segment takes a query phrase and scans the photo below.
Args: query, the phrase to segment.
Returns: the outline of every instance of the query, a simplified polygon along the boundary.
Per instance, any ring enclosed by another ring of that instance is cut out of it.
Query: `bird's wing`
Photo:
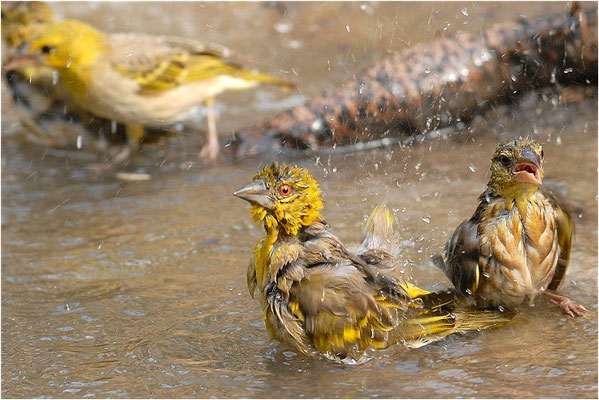
[[[397,310],[408,309],[408,300],[390,296],[374,287],[365,274],[350,261],[335,264],[326,263],[308,268],[303,279],[291,286],[290,295],[290,307],[301,320],[316,349],[322,352],[337,355],[344,358],[350,348],[356,346],[361,351],[369,346],[384,347],[388,345],[387,333],[397,325]]]
[[[557,290],[562,282],[568,266],[571,250],[573,231],[573,221],[571,215],[565,208],[561,206],[557,199],[550,193],[544,193],[547,197],[553,209],[556,220],[559,250],[560,252],[554,275],[548,287],[549,290]]]
[[[385,347],[388,343],[387,332],[397,325],[397,309],[408,308],[409,298],[393,279],[377,272],[375,267],[368,265],[357,256],[348,252],[336,237],[325,231],[321,231],[318,235],[301,242],[301,249],[294,261],[288,262],[277,269],[276,283],[271,294],[267,296],[271,308],[289,334],[301,344],[307,340],[318,350],[324,353],[344,358],[352,347],[362,350],[371,345],[375,347]],[[291,260],[295,250],[285,249]],[[285,308],[281,305],[284,299],[288,299]]]
[[[111,34],[110,38],[111,50],[111,63],[114,68],[125,76],[136,81],[142,93],[149,94],[171,89],[188,82],[208,79],[221,75],[233,74],[242,70],[239,66],[226,59],[227,49],[210,46],[191,39],[163,36],[155,36],[139,34]]]
[[[474,214],[470,219],[463,222],[457,227],[449,241],[446,244],[444,258],[438,255],[433,258],[433,262],[444,271],[447,276],[452,282],[456,289],[463,294],[470,296],[474,295],[478,287],[480,278],[481,270],[479,264],[480,253],[478,228],[481,216],[489,203],[491,195],[487,190],[479,197],[479,204]]]

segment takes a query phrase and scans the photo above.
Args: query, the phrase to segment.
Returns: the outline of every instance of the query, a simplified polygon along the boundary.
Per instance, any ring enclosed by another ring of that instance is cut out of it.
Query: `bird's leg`
[[[583,316],[588,311],[585,307],[580,304],[578,304],[566,297],[549,291],[545,291],[544,294],[549,298],[551,302],[560,306],[565,313],[573,317],[579,316]]]
[[[207,112],[208,134],[207,141],[200,153],[200,157],[206,160],[211,161],[215,160],[219,153],[220,148],[216,128],[216,119],[214,107],[214,98],[209,98],[206,102],[207,108]]]

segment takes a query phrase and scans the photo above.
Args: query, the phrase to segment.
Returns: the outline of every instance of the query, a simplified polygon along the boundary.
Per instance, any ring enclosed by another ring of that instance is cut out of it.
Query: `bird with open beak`
[[[521,304],[527,299],[532,302],[536,295],[542,293],[572,316],[582,316],[587,310],[582,306],[555,292],[563,280],[569,261],[572,241],[573,225],[571,216],[550,193],[542,189],[544,153],[542,147],[538,142],[528,139],[506,141],[497,147],[491,163],[491,175],[487,188],[479,198],[479,204],[472,218],[459,225],[446,245],[444,256],[436,255],[432,261],[443,270],[459,292],[474,299],[475,304],[480,307],[503,307],[512,308]]]
[[[393,214],[385,207],[380,206],[375,209],[368,220],[362,244],[356,251],[351,251],[332,233],[320,213],[323,203],[319,186],[306,169],[276,163],[266,167],[255,176],[253,181],[236,191],[234,195],[249,202],[254,220],[264,226],[267,235],[256,244],[247,275],[248,287],[252,298],[257,288],[262,306],[262,315],[269,335],[306,355],[319,355],[338,361],[352,363],[366,361],[368,348],[384,348],[400,341],[409,347],[418,347],[440,339],[450,334],[504,325],[513,315],[495,311],[461,310],[454,303],[456,296],[447,299],[417,287],[388,273],[399,263],[391,250],[396,249]]]

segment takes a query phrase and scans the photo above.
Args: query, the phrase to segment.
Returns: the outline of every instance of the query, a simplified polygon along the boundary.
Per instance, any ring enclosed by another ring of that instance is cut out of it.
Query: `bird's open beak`
[[[233,193],[233,195],[249,202],[255,204],[259,205],[267,209],[271,209],[273,206],[273,202],[270,196],[270,193],[267,188],[265,181],[261,180],[257,181],[254,181],[240,188]]]
[[[517,163],[513,171],[517,180],[524,183],[528,183],[540,185],[542,184],[541,171],[541,161],[536,153],[531,148],[524,148],[522,152],[522,157]]]

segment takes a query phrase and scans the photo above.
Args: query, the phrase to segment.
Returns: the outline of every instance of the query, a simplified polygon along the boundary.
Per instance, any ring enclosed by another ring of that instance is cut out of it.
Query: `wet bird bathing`
[[[308,169],[321,186],[326,207],[322,213],[342,242],[357,243],[369,212],[382,201],[394,212],[400,236],[401,273],[423,288],[437,290],[451,284],[430,261],[461,221],[469,218],[489,178],[490,157],[499,141],[528,134],[544,145],[544,182],[565,198],[575,223],[571,262],[560,292],[590,309],[587,318],[570,318],[541,296],[532,306],[522,305],[518,323],[504,328],[455,336],[416,350],[398,346],[382,351],[370,362],[357,368],[305,357],[268,338],[258,304],[249,297],[245,273],[252,249],[264,231],[251,220],[247,206],[230,194],[250,180],[264,160],[245,158],[234,163],[226,155],[210,166],[198,161],[199,137],[185,132],[143,146],[125,165],[111,169],[99,168],[95,151],[38,146],[24,139],[3,85],[2,134],[2,395],[6,397],[350,397],[543,397],[596,398],[597,388],[597,84],[574,87],[553,86],[523,95],[515,105],[498,105],[470,121],[463,121],[451,135],[419,136],[411,143],[365,151],[327,152],[283,159]],[[228,46],[261,71],[275,71],[297,83],[298,91],[283,92],[270,87],[219,96],[215,103],[223,144],[235,131],[293,107],[348,79],[391,52],[460,32],[478,32],[491,24],[564,11],[565,3],[268,3],[52,3],[59,17],[79,18],[107,32],[131,31],[194,37]]]

